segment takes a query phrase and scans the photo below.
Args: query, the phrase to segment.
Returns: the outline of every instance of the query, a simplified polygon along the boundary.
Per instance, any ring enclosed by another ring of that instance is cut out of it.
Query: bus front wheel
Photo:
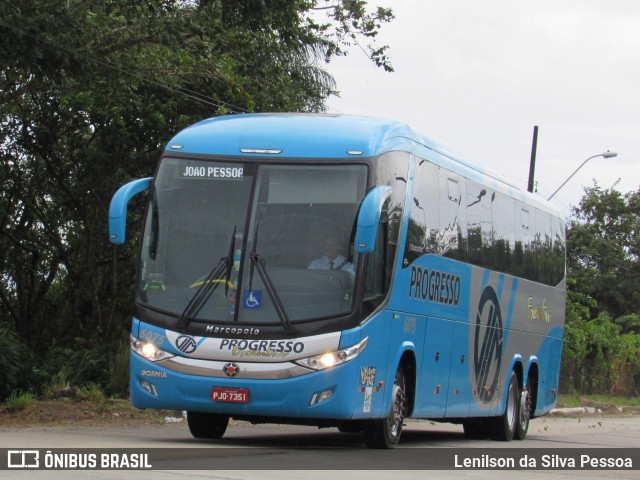
[[[363,430],[365,442],[369,448],[394,448],[398,445],[401,433],[407,406],[404,374],[400,367],[397,371],[392,389],[391,408],[388,417],[369,421]]]
[[[229,420],[229,416],[225,415],[210,413],[188,411],[187,414],[187,421],[190,432],[194,438],[209,439],[220,439],[224,434],[227,428]]]

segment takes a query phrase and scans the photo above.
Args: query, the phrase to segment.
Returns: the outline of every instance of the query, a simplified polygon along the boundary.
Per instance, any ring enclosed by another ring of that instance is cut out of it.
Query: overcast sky
[[[594,178],[602,188],[610,188],[620,178],[617,189],[623,193],[639,190],[640,182],[640,0],[369,0],[369,4],[390,6],[397,17],[384,27],[378,42],[389,45],[395,73],[387,73],[374,65],[359,51],[353,50],[349,56],[331,63],[327,68],[335,77],[342,97],[329,99],[329,112],[359,114],[406,121],[416,129],[453,147],[490,169],[506,176],[526,190],[534,124],[539,126],[536,173],[539,194],[546,198],[588,157],[610,150],[620,154],[614,159],[591,159],[554,198],[555,205],[568,215],[570,206],[578,204],[585,186],[592,186]]]

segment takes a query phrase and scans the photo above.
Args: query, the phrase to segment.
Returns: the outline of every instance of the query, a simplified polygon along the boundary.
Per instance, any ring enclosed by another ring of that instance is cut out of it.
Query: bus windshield
[[[358,208],[366,192],[368,166],[361,164],[260,164],[253,162],[164,158],[159,167],[151,193],[143,237],[137,300],[148,307],[174,315],[182,321],[208,323],[238,322],[247,325],[276,325],[344,315],[352,310],[357,261],[352,244]]]

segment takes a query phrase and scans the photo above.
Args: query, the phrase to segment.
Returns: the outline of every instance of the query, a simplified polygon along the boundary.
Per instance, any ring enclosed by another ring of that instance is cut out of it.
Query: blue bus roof
[[[352,156],[348,152],[361,152],[360,156],[374,156],[389,150],[389,142],[394,145],[394,150],[410,149],[410,140],[415,134],[408,125],[398,122],[366,117],[319,114],[242,114],[212,118],[195,124],[178,133],[167,145],[167,150],[196,154],[247,155],[241,150],[280,150],[279,156],[291,158],[346,158]],[[257,155],[274,156],[267,153],[257,153]],[[176,149],[176,144],[182,148]]]
[[[447,146],[414,130],[404,122],[362,116],[294,113],[271,113],[267,114],[241,114],[217,117],[201,121],[177,133],[166,145],[166,151],[184,154],[201,154],[226,156],[290,158],[350,159],[362,157],[374,157],[389,151],[406,151],[420,156],[420,151],[426,149],[438,154],[440,164],[467,175],[488,177],[492,179],[493,187],[506,192],[525,201],[549,208],[549,204],[538,197],[530,194],[511,184],[506,179],[487,170],[477,163],[466,160],[464,156]]]

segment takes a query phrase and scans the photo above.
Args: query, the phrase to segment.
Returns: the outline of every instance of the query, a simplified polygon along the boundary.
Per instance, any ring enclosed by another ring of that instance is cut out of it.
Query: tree
[[[131,313],[136,239],[117,252],[118,272],[113,271],[114,253],[107,241],[108,204],[116,188],[131,179],[151,175],[164,144],[175,131],[201,118],[234,112],[287,111],[323,111],[325,98],[336,91],[334,81],[319,65],[348,50],[348,41],[363,41],[373,61],[390,70],[384,47],[376,48],[372,43],[381,25],[392,18],[391,11],[379,8],[369,14],[364,1],[284,0],[68,0],[62,1],[26,0],[3,3],[0,35],[0,209],[0,327],[8,328],[39,357],[36,362],[54,369],[89,351],[99,360],[86,376],[95,376],[106,370],[109,362],[107,355],[127,330]],[[324,23],[319,20],[324,12],[329,17]]]
[[[640,190],[623,195],[614,188],[603,189],[595,183],[593,187],[585,189],[585,194],[579,205],[573,209],[574,219],[569,226],[567,256],[568,278],[567,318],[564,343],[561,381],[563,392],[602,393],[634,396],[640,391],[640,297],[637,286],[637,279],[640,272],[638,235],[640,206]]]
[[[603,189],[595,183],[593,187],[585,189],[585,195],[578,206],[573,209],[574,220],[570,224],[568,231],[568,256],[567,260],[568,276],[576,280],[575,289],[597,300],[598,312],[605,311],[614,318],[629,314],[640,314],[640,290],[637,283],[640,273],[640,236],[640,190],[623,195],[613,188]]]

